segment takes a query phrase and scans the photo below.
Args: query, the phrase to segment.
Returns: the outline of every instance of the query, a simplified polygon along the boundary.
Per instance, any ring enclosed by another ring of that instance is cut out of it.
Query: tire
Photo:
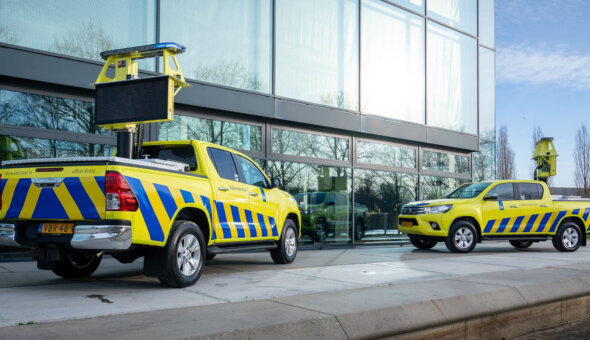
[[[212,253],[207,253],[206,258],[207,261],[209,261],[216,257],[216,254]]]
[[[179,220],[174,222],[168,242],[165,248],[166,258],[166,274],[158,278],[161,283],[167,286],[179,288],[194,285],[201,275],[203,266],[207,255],[206,250],[206,246],[203,235],[200,229],[194,222],[190,221]]]
[[[55,274],[63,278],[82,278],[87,277],[94,273],[100,264],[102,257],[94,253],[83,253],[68,251],[62,260],[56,262],[55,266],[52,270]]]
[[[316,238],[317,242],[325,242],[327,237],[328,231],[328,226],[327,222],[323,219],[321,219],[316,222]]]
[[[355,240],[362,240],[363,236],[364,238],[364,234],[365,228],[364,223],[362,219],[358,219],[355,224],[355,229],[354,234]]]
[[[410,241],[416,248],[425,250],[433,248],[438,242],[427,237],[420,236],[414,235],[408,235]]]
[[[525,249],[530,247],[533,243],[533,241],[526,241],[514,240],[510,240],[509,243],[514,247],[518,249]]]
[[[293,262],[297,254],[297,231],[295,223],[291,219],[287,219],[283,228],[282,235],[279,241],[279,245],[277,249],[272,249],[270,252],[272,259],[276,264],[287,264]]]
[[[579,248],[582,235],[580,229],[577,224],[571,222],[567,222],[561,224],[558,229],[556,234],[553,238],[553,244],[556,249],[561,252],[571,252],[575,251]]]
[[[477,234],[475,228],[471,222],[465,221],[459,221],[452,224],[447,237],[445,240],[446,247],[452,252],[457,253],[468,253],[474,249],[477,241]]]

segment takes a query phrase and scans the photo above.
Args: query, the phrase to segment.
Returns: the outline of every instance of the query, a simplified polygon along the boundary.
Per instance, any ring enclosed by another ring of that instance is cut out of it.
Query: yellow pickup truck
[[[558,251],[571,252],[586,244],[587,234],[589,227],[590,201],[552,201],[548,187],[543,181],[503,180],[471,183],[464,184],[442,198],[437,200],[410,203],[403,206],[398,220],[400,232],[407,234],[415,247],[422,249],[430,249],[440,242],[444,241],[448,249],[453,252],[464,253],[469,252],[482,240],[508,240],[512,246],[520,249],[529,247],[535,242],[550,240]]]
[[[291,263],[296,257],[301,220],[297,203],[292,196],[278,188],[280,180],[271,181],[255,162],[242,153],[217,145],[194,140],[174,142],[150,142],[144,144],[143,159],[128,159],[116,157],[46,159],[3,161],[0,170],[0,245],[33,247],[39,269],[49,269],[59,276],[70,278],[90,276],[97,268],[104,253],[108,253],[121,262],[129,263],[144,255],[144,275],[157,277],[165,285],[176,287],[192,285],[199,279],[205,261],[220,253],[256,249],[268,249],[275,264]]]

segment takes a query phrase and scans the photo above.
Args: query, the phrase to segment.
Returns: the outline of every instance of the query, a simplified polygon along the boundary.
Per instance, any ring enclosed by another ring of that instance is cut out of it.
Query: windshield
[[[323,203],[326,193],[320,192],[316,192],[314,193],[300,193],[295,195],[294,197],[299,205],[306,204],[312,205],[319,204]]]
[[[471,183],[465,184],[459,187],[450,193],[443,198],[454,198],[452,199],[461,198],[473,198],[477,196],[491,184],[490,182],[480,182],[476,183]]]

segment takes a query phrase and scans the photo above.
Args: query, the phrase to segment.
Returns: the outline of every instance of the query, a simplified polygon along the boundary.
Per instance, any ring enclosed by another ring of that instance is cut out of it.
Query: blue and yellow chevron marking
[[[140,179],[130,177],[126,177],[126,178],[130,185],[138,200],[139,206],[141,213],[146,225],[151,240],[163,242],[165,238],[161,225],[152,206],[151,202],[145,189]]]
[[[241,221],[240,215],[240,211],[237,206],[231,205],[230,208],[231,208],[232,216],[234,223],[234,225],[237,231],[237,237],[240,238],[245,238],[244,227]]]
[[[580,211],[580,209],[574,209],[572,212],[573,215],[578,215]]]
[[[536,222],[538,220],[539,214],[534,214],[528,217],[526,224],[523,222],[526,216],[518,216],[510,218],[504,218],[500,220],[494,219],[488,221],[485,226],[483,233],[503,233],[507,232],[514,233],[529,233],[536,225],[535,233],[554,233],[562,219],[567,215],[567,210],[563,210],[556,213],[549,212],[544,214],[538,225]],[[579,213],[579,209],[572,210],[572,215],[577,210]],[[589,216],[590,214],[590,208],[587,208]]]
[[[266,237],[268,236],[268,232],[264,218],[264,215],[257,213],[257,215],[259,223],[261,230],[261,235],[262,237]]]
[[[498,201],[499,205],[499,209],[502,210],[504,210],[504,205],[502,201]]]
[[[489,233],[491,231],[494,224],[496,220],[494,219],[487,221],[486,227],[485,227],[483,232],[485,233]]]
[[[530,232],[535,222],[539,215],[538,214],[534,214],[530,216],[528,221],[524,230],[525,233]]]
[[[11,180],[2,179],[2,194],[6,194],[4,202],[8,201],[7,197],[12,196],[6,211],[5,218],[24,219],[100,220],[99,211],[104,211],[105,200],[104,189],[104,177],[66,177],[61,185],[54,188],[38,188],[33,185],[30,178],[23,178]]]
[[[551,233],[553,233],[557,227],[558,224],[565,215],[566,213],[566,211],[560,211],[554,221],[549,231]]]
[[[209,214],[209,219],[212,226],[211,227],[211,240],[215,240],[217,238],[214,225],[214,221],[212,211],[211,204],[209,198],[203,195],[200,195],[203,205],[207,210],[208,216]],[[191,195],[191,201],[192,199],[192,193]]]
[[[7,181],[7,179],[1,179],[0,182],[0,198],[1,198],[4,191],[4,188]]]
[[[541,222],[538,227],[536,231],[537,232],[543,232],[547,224],[553,213],[549,212],[550,213],[545,213],[544,217],[542,218]]]
[[[241,208],[237,206],[219,201],[214,201],[215,203],[217,218],[223,234],[223,239],[240,239],[260,237],[278,236],[278,229],[274,217],[264,215],[260,213],[256,213],[256,222],[251,210]]]
[[[250,229],[250,233],[251,237],[257,237],[257,233],[256,226],[254,223],[252,213],[251,211],[246,209],[245,212],[246,220]]]
[[[588,217],[590,213],[590,208],[586,208],[584,212],[583,219],[586,224],[588,221]]]
[[[510,233],[514,233],[517,232],[524,218],[524,216],[518,216],[515,221],[513,225],[512,226],[512,230],[511,228]]]
[[[505,229],[510,219],[511,218],[503,218],[496,232],[500,233],[504,232]]]
[[[267,202],[267,200],[265,192],[263,187],[260,187],[262,198],[263,198],[263,202]]]

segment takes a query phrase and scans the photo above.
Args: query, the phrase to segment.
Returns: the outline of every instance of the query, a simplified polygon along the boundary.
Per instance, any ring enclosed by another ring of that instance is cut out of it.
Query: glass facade
[[[262,127],[258,125],[235,123],[226,121],[176,115],[174,121],[159,124],[159,140],[183,140],[192,139],[205,141],[240,150],[258,152],[262,152]]]
[[[427,3],[427,8],[428,16],[440,22],[475,36],[477,33],[477,1],[473,0],[429,0]]]
[[[361,53],[362,57],[361,74],[361,112],[412,122],[424,124],[425,120],[425,88],[424,84],[425,66],[424,44],[425,34],[425,20],[421,17],[399,8],[378,0],[364,0],[362,4]]]
[[[470,37],[435,23],[428,22],[427,52],[427,95],[427,109],[428,115],[427,124],[438,127],[477,135],[477,40]]]
[[[276,0],[276,95],[345,109],[358,110],[358,42],[358,0]]]
[[[107,50],[156,43],[156,0],[132,0],[123,2],[116,0],[93,1],[89,0],[53,0],[45,1],[23,0],[5,0],[0,3],[0,41],[12,44],[89,59],[100,60],[100,52]],[[141,63],[140,67],[150,70],[154,69],[154,63]]]
[[[207,88],[208,93],[236,93],[237,97],[211,99],[247,104],[231,112],[193,102],[183,105],[173,121],[146,128],[148,140],[203,140],[247,152],[271,176],[283,179],[284,189],[296,197],[304,221],[302,243],[310,245],[391,242],[400,238],[396,221],[401,205],[414,200],[438,198],[466,181],[495,179],[495,99],[494,0],[212,0],[208,1],[136,0],[125,2],[56,1],[0,0],[0,42],[98,61],[101,50],[174,40],[188,47],[178,58],[187,79],[235,89],[229,90],[194,84],[193,91]],[[113,155],[116,135],[93,124],[94,106],[88,90],[41,84],[25,75],[15,85],[0,78],[0,151],[0,159]],[[479,152],[463,151],[382,134],[363,131],[365,121],[389,121],[427,133],[426,126],[474,135],[480,140]],[[255,111],[274,104],[276,113],[280,103],[304,102],[309,114],[328,111],[314,104],[331,107],[332,115],[360,118],[359,126],[333,126],[328,121],[320,128],[302,120],[289,120]],[[139,67],[154,69],[156,64],[144,62]],[[31,83],[35,90],[24,90]]]
[[[232,0],[218,1],[162,0],[160,4],[161,12],[161,41],[179,41],[187,47],[187,51],[178,57],[185,77],[211,83],[254,91],[269,93],[272,87],[271,72],[272,0]],[[191,29],[179,29],[179,22],[183,26]]]

